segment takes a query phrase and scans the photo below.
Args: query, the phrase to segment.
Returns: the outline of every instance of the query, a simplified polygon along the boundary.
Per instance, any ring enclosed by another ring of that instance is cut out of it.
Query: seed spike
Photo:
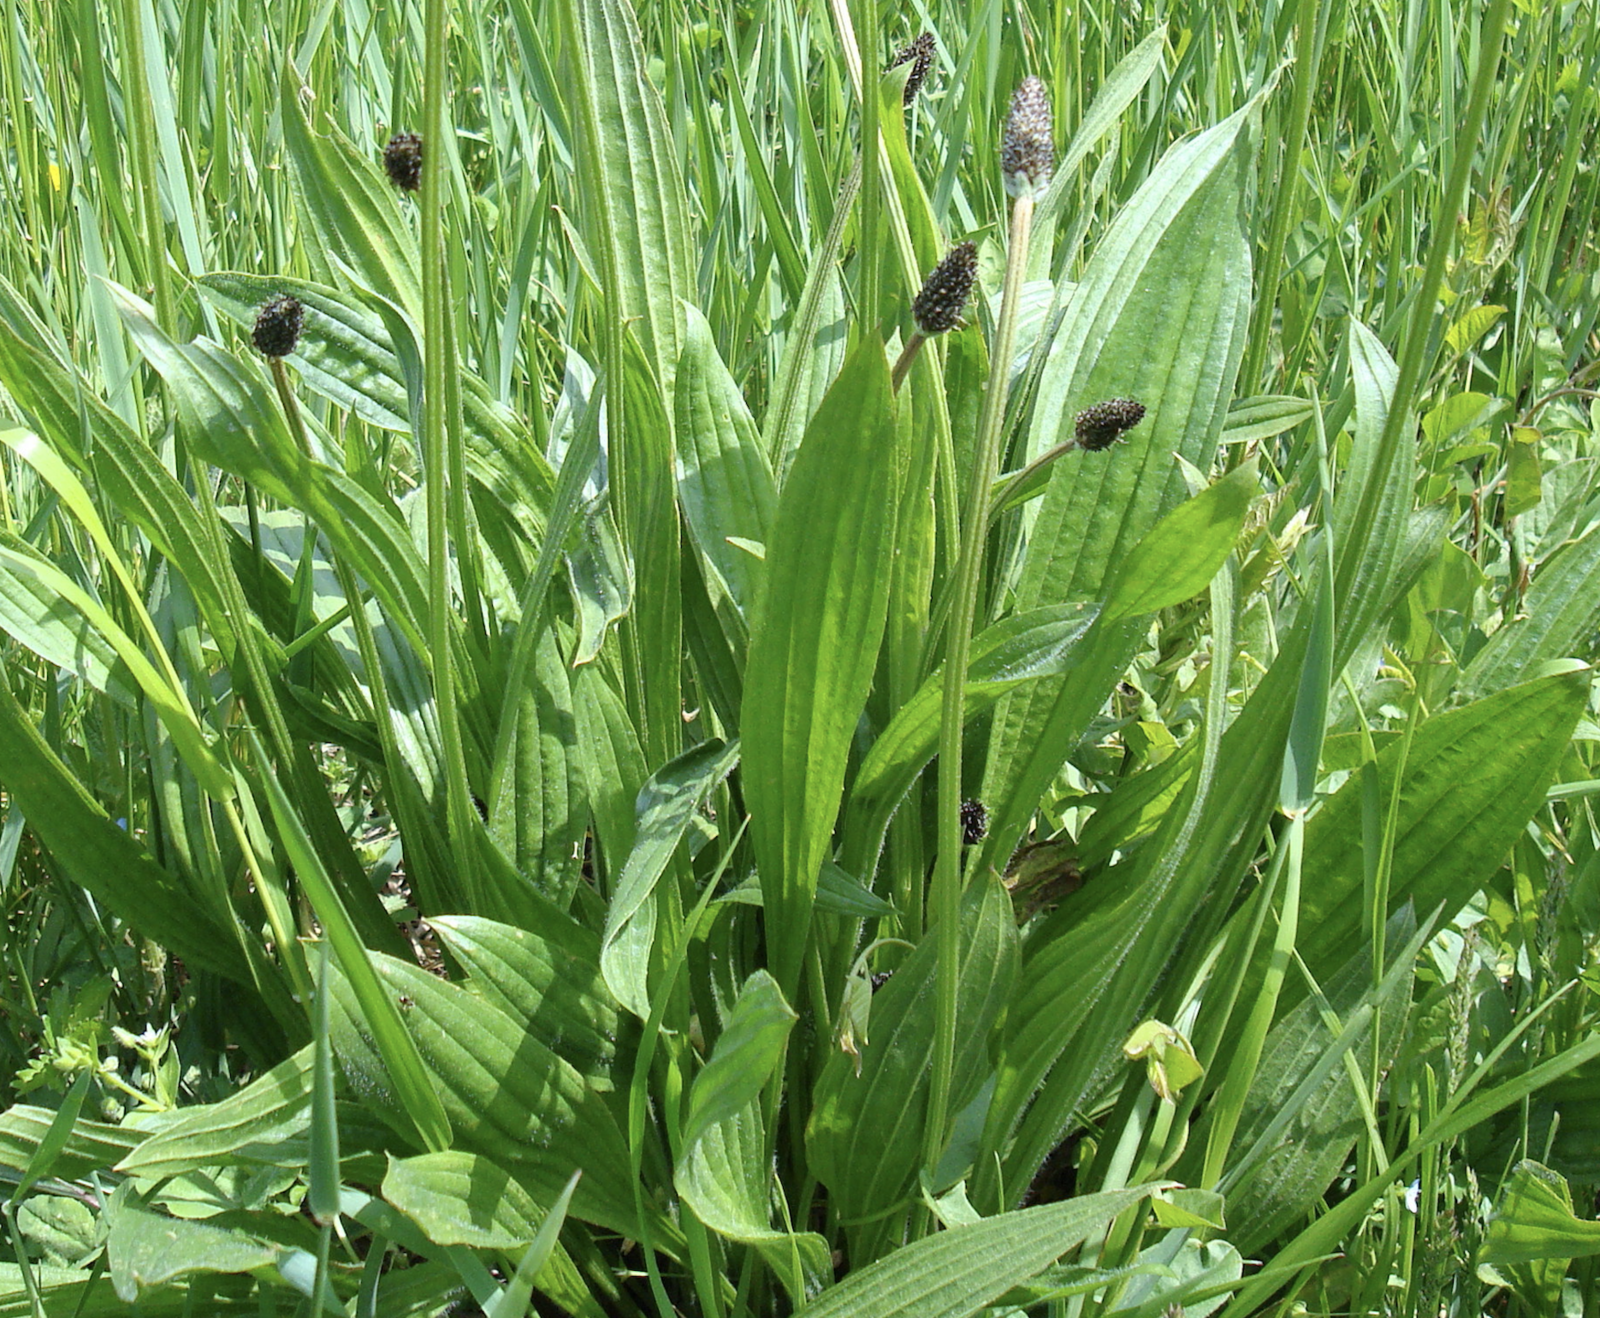
[[[403,132],[394,134],[385,147],[383,157],[385,170],[391,182],[402,191],[415,192],[420,189],[421,183],[423,142],[421,136],[412,132]]]
[[[256,349],[269,359],[280,359],[294,352],[303,325],[303,309],[300,301],[291,295],[284,294],[271,298],[260,308],[252,333],[252,340]]]
[[[931,32],[924,31],[910,43],[899,51],[890,62],[888,70],[910,62],[912,66],[906,82],[903,95],[903,104],[910,107],[931,70],[935,51],[935,42]]]
[[[977,272],[976,248],[974,242],[966,241],[955,245],[929,274],[913,302],[913,316],[919,331],[925,335],[940,334],[955,328],[967,303]]]
[[[1013,95],[1002,138],[1001,161],[1004,183],[1008,194],[1015,198],[1030,197],[1037,198],[1049,184],[1054,166],[1051,107],[1044,83],[1038,77],[1030,75],[1021,82]]]
[[[1126,432],[1139,424],[1146,414],[1146,407],[1135,399],[1117,398],[1099,403],[1080,411],[1075,418],[1075,436],[1080,447],[1091,452],[1102,451],[1123,438]]]

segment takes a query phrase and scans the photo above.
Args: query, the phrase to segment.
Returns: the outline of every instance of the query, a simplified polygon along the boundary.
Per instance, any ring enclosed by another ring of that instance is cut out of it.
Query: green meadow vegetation
[[[1600,710],[1589,665],[1600,652],[1600,18],[1593,0],[914,0],[2,0],[0,38],[0,1317],[247,1315],[901,1318],[1600,1315]]]

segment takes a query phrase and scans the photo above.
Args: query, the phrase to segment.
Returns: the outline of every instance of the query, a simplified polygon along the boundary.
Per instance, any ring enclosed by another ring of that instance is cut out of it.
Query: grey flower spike
[[[927,277],[912,306],[913,317],[920,332],[926,336],[950,331],[957,325],[970,295],[977,271],[976,248],[971,241],[956,244]]]
[[[1043,82],[1031,74],[1023,80],[1013,95],[1002,139],[1001,164],[1006,191],[1013,197],[1038,197],[1049,184],[1054,166],[1053,128],[1050,102]]]
[[[935,43],[932,33],[924,31],[914,40],[898,52],[888,66],[889,70],[910,62],[912,66],[903,92],[903,103],[906,107],[911,105],[931,69],[935,52]]]
[[[1143,403],[1130,399],[1111,399],[1080,411],[1075,418],[1075,436],[1080,447],[1091,452],[1101,451],[1122,438],[1125,432],[1139,424],[1147,411]]]
[[[252,332],[252,340],[258,351],[268,358],[283,358],[294,351],[301,332],[303,316],[302,304],[292,295],[280,295],[271,299],[261,307]]]

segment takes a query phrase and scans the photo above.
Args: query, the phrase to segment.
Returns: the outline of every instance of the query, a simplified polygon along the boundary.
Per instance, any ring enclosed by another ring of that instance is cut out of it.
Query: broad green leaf
[[[569,753],[573,715],[569,674],[552,631],[544,631],[524,690],[506,696],[519,703],[507,789],[494,794],[488,821],[491,836],[533,886],[564,908],[581,878],[582,837],[589,823],[583,778],[575,758]]]
[[[115,1196],[107,1203],[107,1257],[112,1284],[119,1298],[128,1304],[136,1301],[145,1288],[152,1288],[188,1274],[200,1272],[246,1272],[275,1263],[282,1253],[281,1247],[251,1238],[242,1231],[150,1213],[130,1206],[126,1194]]]
[[[755,1100],[782,1059],[789,1032],[797,1018],[771,976],[759,970],[747,979],[705,1066],[696,1077],[690,1092],[689,1109],[683,1132],[683,1145],[691,1146],[712,1126],[732,1119]]]
[[[544,911],[535,929],[527,930],[471,916],[443,916],[430,918],[430,926],[471,978],[472,987],[512,1017],[527,1021],[531,1032],[593,1084],[607,1077],[616,1058],[620,1011],[599,970],[600,944],[595,934],[558,909]]]
[[[1315,410],[1309,401],[1290,396],[1264,395],[1234,401],[1229,408],[1220,441],[1223,446],[1256,442],[1284,433],[1310,418]]]
[[[1338,672],[1390,604],[1410,522],[1416,445],[1408,427],[1401,427],[1389,448],[1382,445],[1398,369],[1378,338],[1361,323],[1351,319],[1349,347],[1355,411],[1354,434],[1349,463],[1336,481],[1332,521],[1336,562],[1334,603],[1338,644],[1331,671]]]
[[[1172,606],[1204,591],[1235,545],[1251,503],[1260,490],[1253,463],[1237,468],[1172,511],[1131,548],[1101,613],[1108,622],[1149,613]]]
[[[353,1012],[371,1034],[409,1124],[432,1151],[450,1146],[450,1127],[446,1113],[427,1076],[414,1040],[405,1030],[397,1008],[380,983],[371,957],[351,916],[278,781],[270,771],[262,773],[262,782],[279,838],[303,885],[307,898],[337,956],[342,980],[354,1005]],[[259,762],[268,762],[257,741],[256,757]]]
[[[461,1245],[473,1248],[507,1250],[527,1245],[547,1215],[523,1186],[509,1172],[502,1160],[458,1150],[397,1159],[391,1156],[381,1190],[384,1198],[411,1218],[438,1245]]]
[[[63,576],[59,568],[20,537],[7,533],[0,543],[0,629],[44,660],[129,708],[136,706],[139,688],[119,659],[117,650],[57,588]]]
[[[602,497],[584,507],[575,543],[566,556],[578,633],[572,656],[573,665],[587,664],[596,658],[610,628],[630,613],[635,601],[635,583],[632,565],[608,504]]]
[[[197,968],[211,969],[242,984],[252,984],[251,971],[233,935],[193,893],[149,857],[129,833],[114,822],[63,761],[50,749],[5,684],[0,682],[0,754],[6,791],[54,858],[64,877],[79,884],[145,935],[156,940]]]
[[[900,468],[887,366],[880,345],[863,343],[813,418],[781,495],[767,550],[763,583],[752,628],[741,720],[744,787],[767,916],[769,963],[787,996],[798,983],[820,865],[828,853],[852,737],[871,688],[886,617],[889,566],[894,547],[894,498]]]
[[[699,311],[685,307],[686,335],[677,377],[676,420],[679,504],[697,549],[719,583],[748,620],[753,606],[762,563],[730,541],[738,539],[767,542],[776,503],[776,487],[756,429],[740,392],[717,351],[709,325]]]
[[[306,1134],[310,1113],[313,1051],[309,1045],[223,1101],[186,1110],[141,1143],[116,1165],[119,1172],[151,1178],[180,1175],[192,1169],[244,1163],[294,1167],[303,1165],[307,1152]]]
[[[1404,755],[1404,773],[1396,819],[1389,894],[1392,911],[1409,900],[1419,912],[1429,912],[1442,903],[1446,920],[1459,911],[1496,869],[1539,807],[1586,701],[1592,675],[1587,669],[1557,674],[1515,687],[1426,720],[1415,732],[1407,754],[1402,743],[1392,743],[1377,755],[1378,799],[1386,803],[1396,788],[1395,773]],[[1343,954],[1361,938],[1365,920],[1362,783],[1355,775],[1307,821],[1300,926],[1317,934],[1300,949],[1314,975],[1325,979],[1342,963]],[[1299,1000],[1298,981],[1291,976],[1280,999],[1280,1012]]]
[[[1541,663],[1570,655],[1582,658],[1593,654],[1593,636],[1600,627],[1600,527],[1595,527],[1554,553],[1540,564],[1522,605],[1521,616],[1506,622],[1471,660],[1463,677],[1463,685],[1472,692],[1487,693],[1523,680],[1535,672]]]
[[[389,1006],[403,1016],[408,1035],[425,1063],[430,1091],[437,1096],[454,1137],[449,1147],[475,1153],[503,1164],[536,1199],[554,1200],[574,1170],[584,1170],[573,1208],[579,1217],[637,1238],[638,1228],[626,1143],[604,1099],[519,1016],[512,1016],[476,993],[441,980],[418,967],[375,954],[372,959]],[[334,998],[334,1036],[340,1060],[350,1084],[380,1112],[397,1116],[395,1088],[347,982],[341,981]],[[672,1228],[661,1222],[651,1232],[672,1239]]]
[[[421,260],[413,228],[400,214],[394,192],[374,159],[360,152],[331,125],[327,137],[314,133],[302,110],[302,89],[297,71],[287,61],[278,80],[283,140],[294,169],[297,206],[326,256],[339,258],[354,270],[373,290],[404,308],[415,324],[422,321]]]
[[[1513,1264],[1537,1262],[1542,1260],[1586,1258],[1600,1253],[1600,1222],[1579,1219],[1574,1212],[1572,1197],[1565,1178],[1537,1162],[1526,1159],[1517,1164],[1490,1221],[1479,1259],[1490,1264]]]
[[[608,315],[630,325],[664,394],[670,416],[683,332],[681,302],[692,294],[692,232],[677,150],[661,99],[645,72],[645,57],[635,16],[626,0],[562,0],[562,21],[574,42],[568,104],[578,131],[580,216],[585,239],[599,261]]]
[[[935,940],[930,934],[873,998],[870,1039],[857,1058],[834,1048],[815,1087],[806,1144],[811,1169],[827,1186],[842,1218],[858,1222],[878,1218],[909,1202],[922,1161],[923,1133],[934,1044]],[[950,1101],[950,1111],[957,1114],[977,1095],[990,1074],[989,1037],[1009,1002],[1017,968],[1017,930],[1010,897],[997,877],[973,885],[963,903],[963,945],[957,989],[956,1044]]]
[[[897,711],[864,758],[852,787],[842,853],[845,863],[865,871],[873,865],[890,816],[937,749],[943,688],[943,666],[935,670]],[[1062,672],[1074,661],[1075,649],[1099,613],[1093,606],[1060,604],[1012,614],[984,630],[972,640],[965,708],[968,721],[993,706],[1005,693],[1033,680]]]
[[[654,774],[639,793],[637,838],[616,885],[608,911],[599,962],[608,987],[622,1005],[644,1020],[650,1016],[648,966],[656,927],[655,888],[709,792],[728,775],[739,758],[739,743],[725,744],[712,740],[684,753]]]
[[[917,1241],[868,1266],[859,1268],[798,1313],[798,1318],[969,1318],[987,1308],[1013,1287],[1036,1275],[1059,1257],[1104,1230],[1113,1219],[1148,1195],[1152,1187],[1142,1187],[1080,1196],[1065,1202],[1010,1212]]]
[[[17,1204],[34,1185],[50,1174],[71,1140],[93,1077],[92,1070],[85,1070],[71,1085],[44,1134],[23,1168],[10,1197],[11,1204]]]
[[[1070,437],[1078,410],[1114,397],[1142,400],[1150,411],[1126,441],[1101,454],[1074,450],[1056,461],[1043,499],[1027,522],[1027,546],[1015,581],[1016,607],[1026,609],[1067,599],[1102,598],[1109,578],[1161,516],[1187,493],[1174,454],[1207,471],[1223,427],[1248,328],[1251,260],[1239,213],[1251,177],[1244,132],[1254,111],[1249,105],[1219,125],[1172,148],[1122,209],[1085,267],[1042,368],[1025,457],[1032,461]],[[992,812],[984,859],[1003,865],[1039,800],[1130,660],[1139,635],[1129,626],[1101,629],[1094,653],[1072,673],[1006,697],[995,715],[981,794]]]
[[[68,1137],[55,1156],[51,1174],[65,1180],[83,1179],[92,1172],[109,1170],[148,1137],[146,1132],[87,1120],[80,1116],[73,1124]],[[0,1114],[0,1165],[20,1175],[49,1137],[56,1112],[26,1104],[13,1106]]]
[[[787,1289],[796,1304],[815,1296],[832,1275],[832,1255],[826,1238],[813,1233],[795,1233],[771,1228],[772,1174],[759,1101],[755,1100],[706,1128],[694,1142],[686,1146],[675,1171],[674,1188],[704,1225],[720,1235],[756,1248]]]

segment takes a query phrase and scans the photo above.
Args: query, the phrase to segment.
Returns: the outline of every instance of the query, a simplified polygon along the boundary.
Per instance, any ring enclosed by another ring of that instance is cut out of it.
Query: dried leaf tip
[[[252,341],[257,350],[269,358],[283,358],[294,351],[302,329],[303,317],[302,304],[294,296],[284,294],[270,299],[260,308],[252,333]]]
[[[1091,452],[1101,451],[1122,438],[1125,432],[1138,425],[1146,413],[1145,405],[1134,400],[1122,398],[1107,400],[1080,411],[1075,419],[1075,436],[1080,447]]]
[[[1006,192],[1014,198],[1037,197],[1050,182],[1054,164],[1053,131],[1051,107],[1044,83],[1032,75],[1025,77],[1013,95],[1002,138],[1001,163]]]
[[[393,135],[385,147],[383,157],[385,170],[391,182],[402,191],[415,192],[420,189],[421,182],[423,141],[420,135],[410,132],[403,132]]]
[[[931,69],[935,52],[935,41],[931,32],[924,31],[895,55],[888,66],[891,70],[903,64],[910,63],[912,67],[906,82],[903,95],[903,103],[906,107],[911,105]]]
[[[943,333],[955,328],[966,305],[976,276],[977,262],[975,245],[969,241],[956,244],[926,278],[913,303],[913,316],[919,330],[924,335]]]

